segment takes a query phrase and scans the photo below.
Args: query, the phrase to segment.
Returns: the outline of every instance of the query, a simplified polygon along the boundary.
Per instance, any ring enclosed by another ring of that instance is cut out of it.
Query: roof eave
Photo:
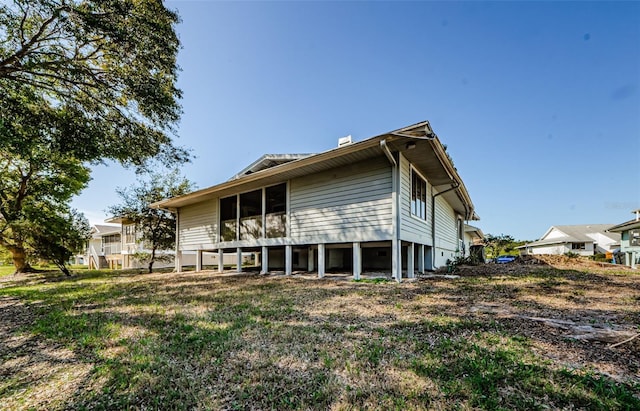
[[[411,151],[409,141],[422,142],[427,141],[439,164],[440,168],[436,176],[426,176],[434,178],[433,185],[442,186],[453,183],[457,186],[448,198],[449,202],[457,200],[459,212],[464,215],[465,220],[479,220],[480,218],[476,213],[469,194],[462,180],[437,136],[433,131],[428,121],[422,122],[347,145],[333,148],[324,152],[299,159],[246,175],[200,190],[181,196],[163,200],[151,204],[150,207],[173,210],[194,203],[212,196],[217,192],[271,177],[284,172],[311,165],[359,151],[378,146],[382,140],[395,141],[395,149],[406,154]]]

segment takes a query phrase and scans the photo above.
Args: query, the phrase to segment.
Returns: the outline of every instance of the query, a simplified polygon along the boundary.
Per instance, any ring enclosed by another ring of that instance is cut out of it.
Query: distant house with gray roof
[[[612,251],[620,246],[620,234],[606,231],[614,225],[612,224],[589,224],[585,225],[565,225],[551,226],[543,236],[538,240],[519,247],[521,254],[536,255],[546,254],[549,255],[562,255],[569,252],[575,253],[584,256],[589,256],[598,253],[604,253]]]

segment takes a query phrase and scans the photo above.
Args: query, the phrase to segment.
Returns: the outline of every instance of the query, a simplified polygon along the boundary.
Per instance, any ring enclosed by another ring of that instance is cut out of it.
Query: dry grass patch
[[[404,283],[315,280],[302,276],[217,275],[211,272],[180,274],[108,274],[89,271],[71,279],[27,277],[1,278],[0,295],[0,409],[124,409],[128,408],[175,409],[531,409],[552,408],[631,409],[640,407],[640,338],[610,349],[609,343],[572,339],[567,331],[530,318],[541,317],[580,324],[609,325],[637,333],[640,322],[640,277],[624,273],[600,273],[542,266],[530,267],[510,266],[469,269],[458,279],[435,278]]]

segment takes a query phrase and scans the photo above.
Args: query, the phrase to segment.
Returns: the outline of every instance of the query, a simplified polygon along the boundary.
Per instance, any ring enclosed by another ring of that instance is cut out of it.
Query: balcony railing
[[[105,255],[120,254],[121,252],[121,244],[119,243],[112,243],[110,244],[104,244],[103,247],[103,254]]]

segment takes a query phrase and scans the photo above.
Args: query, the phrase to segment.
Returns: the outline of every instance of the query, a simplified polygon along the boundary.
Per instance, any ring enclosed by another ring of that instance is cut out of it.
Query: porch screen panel
[[[236,240],[236,236],[237,230],[236,231],[237,209],[237,196],[233,196],[229,197],[223,198],[220,201],[220,235],[222,241],[232,241]]]
[[[256,190],[251,192],[245,193],[240,195],[240,240],[248,240],[257,239],[262,237],[262,190]]]
[[[268,187],[265,189],[266,229],[266,237],[271,238],[286,237],[286,184],[284,183],[274,186]]]

